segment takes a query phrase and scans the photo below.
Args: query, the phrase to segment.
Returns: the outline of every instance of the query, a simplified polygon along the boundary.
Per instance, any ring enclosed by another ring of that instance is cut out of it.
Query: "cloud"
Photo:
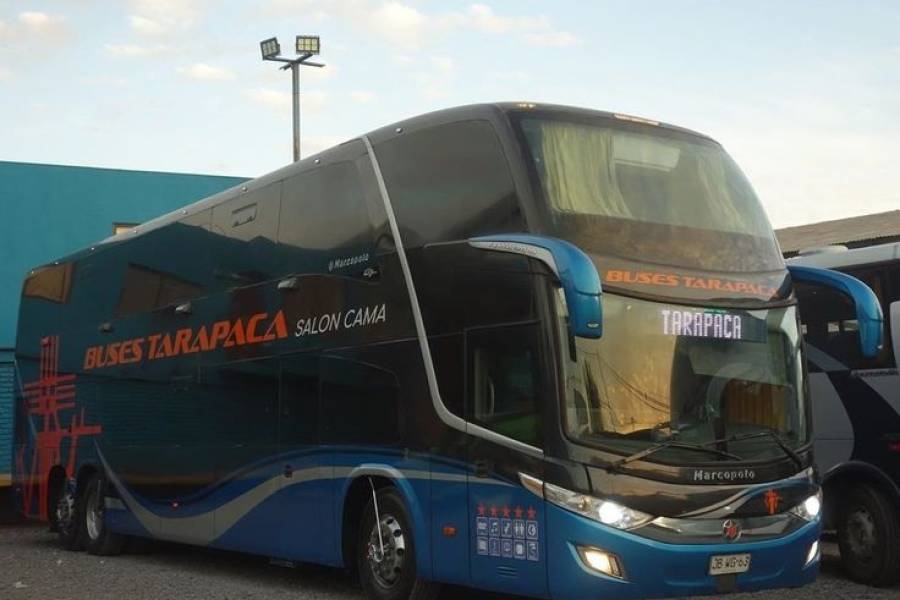
[[[149,57],[156,56],[172,52],[173,48],[165,45],[145,46],[133,44],[105,44],[104,49],[108,54],[119,57]]]
[[[367,90],[352,90],[350,94],[351,99],[357,102],[362,103],[368,103],[375,99],[376,95],[372,92]]]
[[[396,1],[391,1],[383,4],[371,12],[367,21],[374,32],[387,40],[391,43],[402,48],[415,49],[421,46],[424,38],[427,21],[425,15],[414,8]]]
[[[526,34],[524,37],[529,44],[539,47],[562,47],[575,45],[581,42],[580,38],[569,32],[563,31],[546,31]]]
[[[141,35],[154,36],[166,33],[166,28],[161,24],[155,20],[137,15],[133,15],[129,17],[130,27],[137,33]]]
[[[72,33],[65,17],[58,15],[53,15],[41,12],[33,11],[28,11],[18,14],[18,27],[19,33],[34,37],[39,37],[46,41],[63,41],[70,37]]]
[[[432,12],[424,12],[412,3],[406,3],[401,0],[336,0],[326,3],[303,0],[269,0],[259,10],[263,15],[311,14],[313,10],[318,11],[317,18],[322,20],[336,18],[357,30],[365,37],[378,37],[393,48],[395,61],[402,63],[409,53],[420,50],[436,39],[461,31],[470,31],[487,35],[514,35],[530,44],[545,47],[556,47],[572,45],[578,41],[578,37],[569,32],[557,30],[546,16],[540,15],[499,14],[487,4],[475,3],[461,9]]]
[[[12,80],[13,76],[13,71],[6,67],[0,65],[0,82]]]
[[[263,106],[274,109],[281,110],[290,108],[291,104],[291,94],[267,88],[256,88],[245,91],[245,96],[252,101]]]
[[[35,57],[43,58],[45,54],[52,52],[70,42],[73,37],[73,30],[64,16],[35,11],[25,11],[18,14],[13,22],[0,21],[0,52],[9,52],[19,61]]]
[[[135,33],[145,36],[154,36],[167,35],[191,29],[201,19],[203,0],[130,0],[134,12],[129,17],[129,24]]]
[[[472,4],[466,14],[468,24],[480,31],[493,34],[503,34],[513,32],[542,30],[550,28],[546,17],[533,17],[529,16],[511,17],[497,15],[490,6],[482,4]]]
[[[225,68],[212,66],[205,63],[198,62],[186,67],[180,67],[176,70],[183,75],[192,79],[214,81],[231,80],[235,78],[235,74],[231,71]]]

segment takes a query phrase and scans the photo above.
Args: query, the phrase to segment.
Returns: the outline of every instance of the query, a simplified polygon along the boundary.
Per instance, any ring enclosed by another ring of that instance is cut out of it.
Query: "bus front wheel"
[[[370,500],[361,520],[357,546],[357,563],[360,580],[367,597],[372,600],[433,600],[437,595],[440,585],[420,579],[417,573],[411,520],[401,496],[395,488],[387,487],[377,491],[378,522],[376,526],[375,502]]]
[[[900,546],[895,542],[900,536],[900,518],[897,513],[897,509],[888,497],[878,489],[870,485],[858,484],[849,490],[843,500],[837,519],[837,531],[842,563],[849,576],[860,583],[882,587],[890,586],[900,581]]]

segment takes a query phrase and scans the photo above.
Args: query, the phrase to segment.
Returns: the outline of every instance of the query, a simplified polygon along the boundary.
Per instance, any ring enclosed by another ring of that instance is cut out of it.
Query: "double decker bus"
[[[853,299],[860,326],[860,352],[874,355],[881,342],[881,314],[870,290],[847,276],[807,267],[786,269],[770,226],[747,180],[717,142],[695,132],[639,118],[560,106],[493,104],[449,109],[390,125],[33,270],[24,282],[17,342],[19,381],[15,486],[24,514],[47,520],[65,547],[103,555],[121,553],[130,537],[148,537],[356,570],[369,598],[425,600],[447,583],[545,598],[636,598],[800,586],[815,579],[819,563],[820,493],[813,467],[809,405],[793,281],[843,289]]]
[[[869,286],[879,299],[883,312],[889,316],[885,323],[887,342],[875,356],[858,353],[858,324],[852,301],[839,291],[799,285],[796,290],[802,316],[803,334],[807,344],[807,357],[814,424],[816,461],[822,480],[824,499],[823,525],[827,530],[836,532],[843,568],[855,581],[878,586],[890,586],[900,582],[900,550],[896,543],[900,533],[900,379],[896,360],[900,353],[900,243],[891,243],[851,249],[841,246],[831,246],[804,252],[787,263],[833,269],[855,277]]]

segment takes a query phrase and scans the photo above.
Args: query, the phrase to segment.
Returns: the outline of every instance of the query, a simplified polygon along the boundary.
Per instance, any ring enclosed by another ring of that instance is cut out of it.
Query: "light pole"
[[[280,45],[276,36],[259,42],[263,61],[273,61],[285,63],[280,70],[291,70],[292,74],[293,142],[293,158],[295,162],[300,160],[300,107],[299,74],[300,66],[303,65],[321,68],[324,64],[307,60],[320,52],[320,36],[305,36],[297,35],[296,40],[296,52],[299,58],[291,59],[280,56]]]

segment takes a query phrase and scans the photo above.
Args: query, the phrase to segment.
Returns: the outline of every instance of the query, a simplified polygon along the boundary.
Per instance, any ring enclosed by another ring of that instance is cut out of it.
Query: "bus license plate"
[[[748,552],[747,554],[723,555],[716,555],[711,557],[709,571],[709,575],[713,576],[730,574],[743,573],[749,570],[751,560],[751,556]]]

